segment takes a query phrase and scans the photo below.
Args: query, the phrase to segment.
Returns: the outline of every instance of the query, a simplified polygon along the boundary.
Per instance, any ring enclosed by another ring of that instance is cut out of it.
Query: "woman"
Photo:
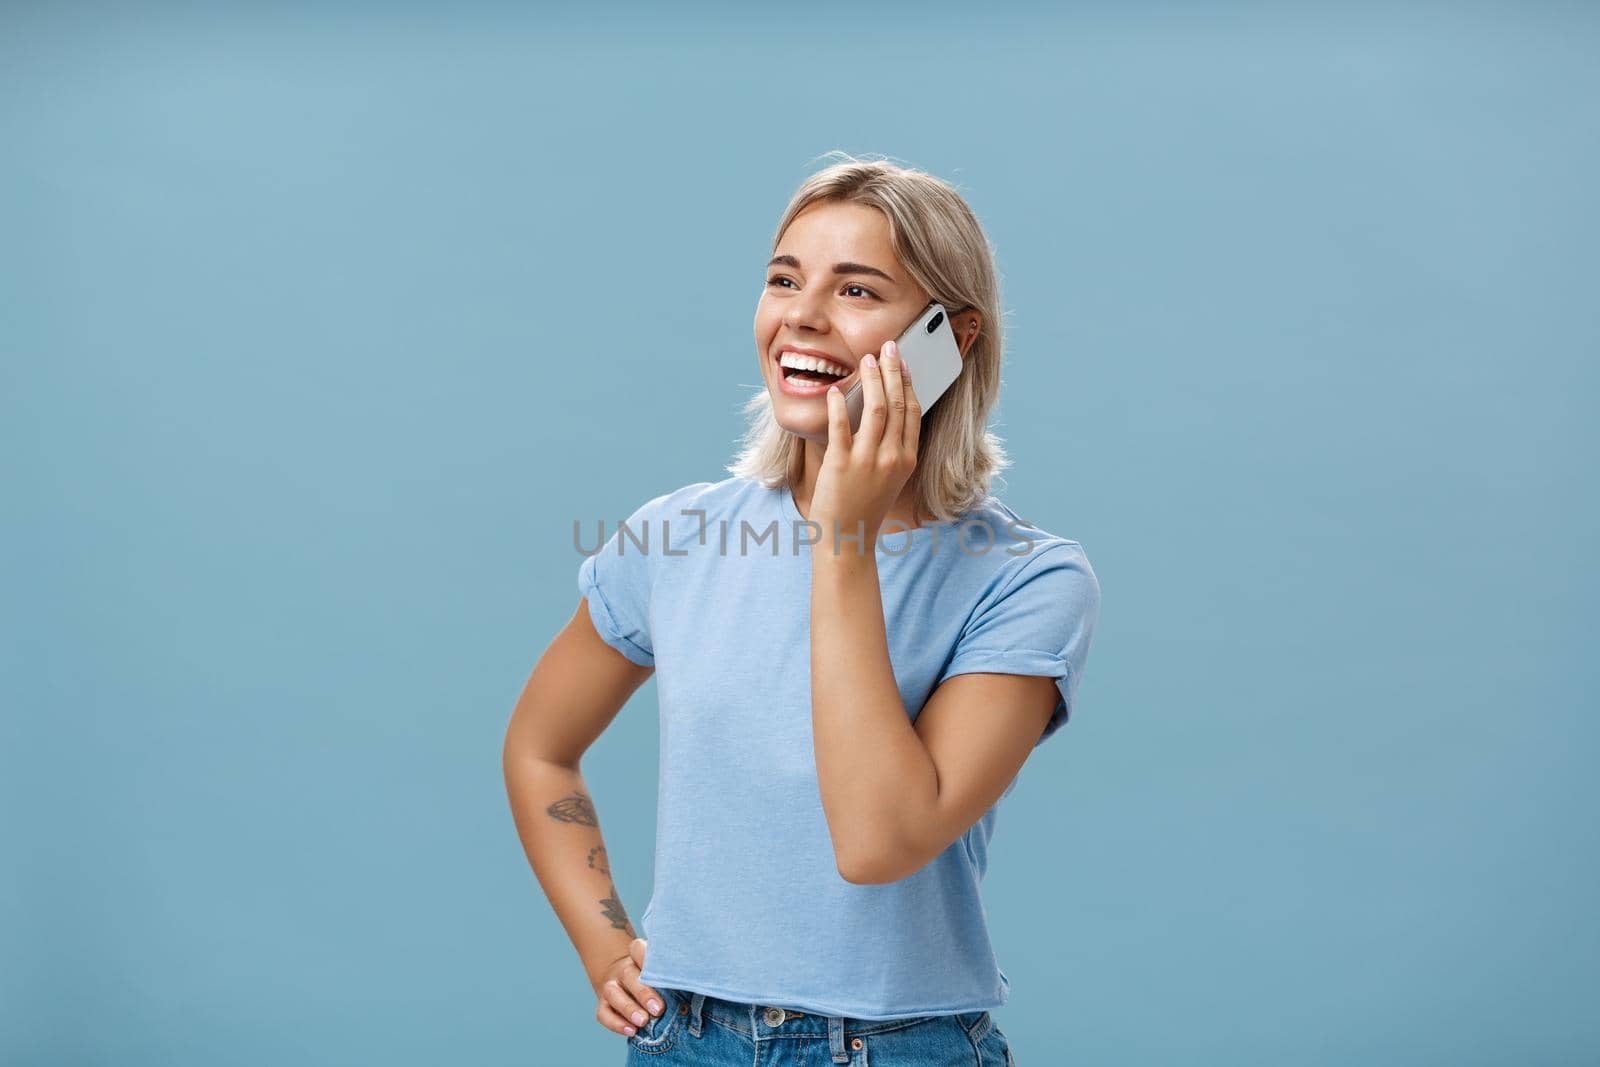
[[[760,1063],[761,1041],[839,1063],[905,1064],[1014,1062],[990,1014],[1010,993],[990,946],[979,892],[996,811],[1029,754],[1067,720],[1098,615],[1099,586],[1080,544],[1029,526],[987,490],[1008,459],[985,425],[1000,383],[1001,335],[996,267],[980,225],[956,190],[932,176],[887,162],[845,159],[806,180],[781,219],[755,317],[756,352],[766,388],[751,400],[752,426],[729,479],[691,484],[645,503],[579,571],[579,609],[536,667],[507,730],[506,768],[513,809],[529,860],[586,965],[601,1025],[628,1036],[629,1062]],[[654,893],[642,919],[650,940],[636,937],[610,880],[597,819],[577,767],[582,753],[652,672],[660,701],[661,761]],[[964,369],[925,413],[891,343],[934,300],[950,310]],[[852,433],[843,396],[859,378],[866,396],[860,426]]]

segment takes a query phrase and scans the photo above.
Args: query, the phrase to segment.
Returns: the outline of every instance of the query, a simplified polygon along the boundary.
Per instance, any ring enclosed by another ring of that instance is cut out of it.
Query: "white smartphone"
[[[925,414],[959,376],[962,368],[962,359],[946,309],[937,302],[931,302],[927,307],[896,341],[900,359],[910,368],[912,385],[919,405]],[[845,397],[852,433],[859,431],[864,399],[863,382],[859,378]]]

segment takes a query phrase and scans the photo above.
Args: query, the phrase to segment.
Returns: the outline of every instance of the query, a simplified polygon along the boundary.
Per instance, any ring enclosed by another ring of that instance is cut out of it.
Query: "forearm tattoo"
[[[631,938],[637,936],[626,914],[614,884],[611,884],[611,896],[601,899],[602,909],[614,928],[627,932]]]
[[[599,900],[602,912],[614,928],[625,932],[631,937],[637,936],[629,919],[613,880],[609,882],[610,870],[604,846],[600,845],[591,849],[588,855],[588,866],[607,875],[610,895]],[[555,820],[580,825],[598,827],[597,815],[591,799],[582,793],[574,793],[547,806],[547,814]]]
[[[556,820],[597,827],[598,822],[594,807],[589,798],[581,793],[575,793],[550,805],[547,809],[547,813]]]

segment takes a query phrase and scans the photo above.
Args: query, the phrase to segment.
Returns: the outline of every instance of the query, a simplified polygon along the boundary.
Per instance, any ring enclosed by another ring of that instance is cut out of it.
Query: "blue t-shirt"
[[[993,955],[979,890],[999,803],[925,868],[890,884],[857,885],[839,876],[819,791],[813,751],[809,641],[811,554],[820,526],[805,523],[788,488],[768,488],[751,478],[691,484],[646,502],[578,570],[578,584],[598,634],[635,664],[653,665],[659,709],[660,759],[653,894],[640,920],[649,944],[642,982],[745,1002],[872,1020],[995,1009],[1009,998],[1009,982]],[[1036,746],[1068,720],[1099,610],[1099,585],[1080,544],[1030,527],[992,495],[959,521],[879,534],[876,550],[890,657],[907,714],[913,722],[940,681],[960,673],[993,672],[1054,676],[1061,698]]]

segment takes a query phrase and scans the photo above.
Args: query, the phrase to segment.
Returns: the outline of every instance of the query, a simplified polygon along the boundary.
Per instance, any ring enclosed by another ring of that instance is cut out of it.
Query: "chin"
[[[828,418],[825,406],[815,405],[818,410],[812,411],[804,409],[814,406],[787,396],[778,395],[771,400],[774,419],[782,429],[794,435],[824,444],[828,436]]]

